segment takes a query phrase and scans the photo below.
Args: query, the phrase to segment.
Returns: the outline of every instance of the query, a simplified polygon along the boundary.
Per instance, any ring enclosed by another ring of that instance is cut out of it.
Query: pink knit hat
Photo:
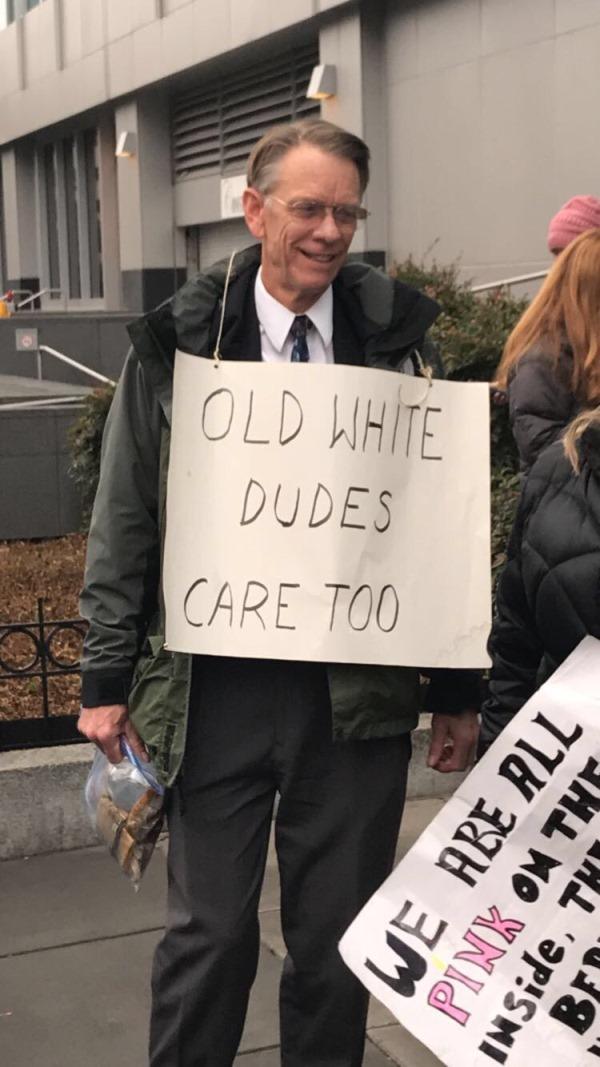
[[[600,228],[600,200],[594,196],[586,195],[578,195],[568,200],[551,220],[549,224],[547,239],[548,247],[551,252],[561,251],[578,235],[590,229]]]

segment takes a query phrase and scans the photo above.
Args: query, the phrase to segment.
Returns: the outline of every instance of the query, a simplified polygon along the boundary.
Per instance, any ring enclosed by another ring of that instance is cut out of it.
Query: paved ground
[[[144,1067],[148,1006],[147,980],[152,953],[161,930],[165,883],[164,858],[157,853],[136,896],[102,849],[85,850],[0,862],[1,908],[0,917],[0,1064],[11,1067]],[[245,1031],[236,1064],[240,1067],[279,1067],[277,989],[283,949],[279,925],[277,873],[270,854],[261,903],[262,950],[258,978],[253,991]],[[364,1067],[436,1067],[440,1062],[406,1033],[380,1004],[372,1003]],[[408,802],[399,852],[409,847],[443,802],[429,799]]]

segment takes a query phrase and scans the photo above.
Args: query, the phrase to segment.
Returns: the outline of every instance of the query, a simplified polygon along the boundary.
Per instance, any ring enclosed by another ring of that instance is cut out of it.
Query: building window
[[[19,18],[23,17],[26,13],[39,5],[44,0],[0,0],[0,30],[4,28]]]
[[[97,130],[89,129],[44,146],[42,153],[46,234],[46,275],[52,299],[86,300],[103,298],[103,286],[98,147]]]
[[[48,271],[49,287],[53,290],[50,295],[54,299],[58,299],[60,295],[60,272],[57,201],[56,192],[57,185],[54,146],[46,145],[43,151],[43,176],[45,193]]]
[[[14,0],[0,0],[0,30],[4,28],[15,20]]]
[[[79,210],[80,192],[78,188],[78,178],[76,158],[76,146],[74,138],[65,138],[63,142],[63,159],[65,194],[66,231],[67,237],[68,261],[68,274],[69,282],[68,289],[69,297],[73,299],[81,299],[81,260],[79,238]]]
[[[244,72],[180,94],[173,99],[172,126],[173,166],[175,178],[179,180],[204,174],[238,174],[242,172],[250,149],[268,128],[275,124],[320,114],[319,102],[305,99],[312,68],[320,61],[317,41],[277,55],[274,59],[246,68]]]
[[[14,7],[13,0],[0,0],[0,30],[5,28],[8,25],[14,21]]]
[[[102,243],[101,232],[101,209],[99,187],[99,149],[98,138],[96,128],[83,132],[86,202],[86,217],[89,242],[90,294],[93,298],[101,298],[103,293]]]

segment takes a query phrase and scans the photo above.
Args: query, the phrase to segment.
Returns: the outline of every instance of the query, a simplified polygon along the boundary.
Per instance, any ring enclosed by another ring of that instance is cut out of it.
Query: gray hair
[[[275,126],[268,130],[253,148],[248,161],[247,178],[248,186],[256,189],[264,195],[270,191],[276,181],[278,165],[289,150],[304,143],[312,145],[322,151],[350,161],[356,166],[359,178],[361,196],[365,192],[369,179],[369,166],[370,154],[368,146],[357,136],[327,121],[318,119],[308,119]]]

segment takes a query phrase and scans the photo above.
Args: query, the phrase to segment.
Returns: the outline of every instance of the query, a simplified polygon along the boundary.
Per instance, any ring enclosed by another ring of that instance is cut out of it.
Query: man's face
[[[301,313],[309,308],[327,288],[342,266],[354,234],[354,227],[340,226],[328,211],[322,219],[306,221],[293,217],[282,201],[288,204],[301,200],[319,201],[328,204],[360,204],[360,184],[357,168],[352,162],[323,151],[312,145],[305,143],[289,150],[278,165],[275,182],[269,193],[264,195],[253,189],[246,190],[244,196],[245,217],[250,232],[262,242],[262,279],[269,293],[292,311]]]

